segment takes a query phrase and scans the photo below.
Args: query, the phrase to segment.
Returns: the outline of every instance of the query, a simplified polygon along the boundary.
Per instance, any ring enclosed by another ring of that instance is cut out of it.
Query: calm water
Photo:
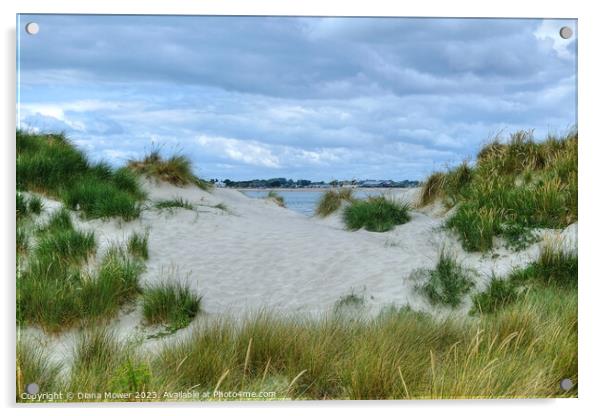
[[[308,216],[314,215],[313,214],[318,201],[324,192],[310,190],[304,191],[278,190],[277,193],[283,197],[287,208],[301,213]],[[376,191],[356,190],[354,193],[355,197],[361,199],[382,194],[384,191]],[[263,198],[267,196],[268,191],[241,191],[246,195],[253,198]]]

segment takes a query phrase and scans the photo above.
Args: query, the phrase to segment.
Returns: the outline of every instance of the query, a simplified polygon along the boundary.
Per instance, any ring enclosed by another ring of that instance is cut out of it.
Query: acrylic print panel
[[[577,21],[564,19],[490,19],[45,15],[19,15],[18,19],[17,185],[17,398],[18,402],[287,400],[360,399],[536,398],[577,396]]]

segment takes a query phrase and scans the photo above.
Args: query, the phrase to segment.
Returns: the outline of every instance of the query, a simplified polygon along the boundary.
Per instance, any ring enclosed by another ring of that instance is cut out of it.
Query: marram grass
[[[127,167],[133,171],[145,175],[146,177],[170,183],[177,186],[195,185],[204,190],[211,190],[211,184],[197,177],[193,171],[190,159],[182,155],[173,155],[166,158],[157,150],[153,150],[142,158],[138,160],[134,159],[128,161]]]
[[[181,283],[168,282],[153,286],[146,287],[143,292],[142,299],[142,308],[144,320],[148,324],[163,324],[173,331],[186,327],[201,310],[201,297],[197,295],[188,287]]]
[[[338,189],[331,189],[323,193],[316,207],[315,211],[316,215],[323,217],[330,215],[341,207],[344,201],[351,202],[354,200],[353,191],[351,188],[342,188]]]
[[[492,249],[495,236],[503,238],[509,246],[520,249],[534,242],[530,231],[536,228],[564,228],[577,220],[577,168],[578,132],[570,133],[561,138],[551,137],[541,142],[535,142],[531,132],[520,131],[513,134],[507,142],[493,141],[481,149],[473,167],[465,163],[445,173],[440,172],[432,174],[423,185],[420,201],[420,205],[427,205],[440,198],[447,207],[456,206],[456,210],[448,219],[447,226],[456,231],[466,251],[487,251]]]
[[[122,169],[114,170],[103,162],[93,163],[62,134],[38,134],[18,130],[16,134],[16,146],[17,156],[16,165],[17,189],[40,193],[59,199],[72,209],[80,211],[87,218],[98,218],[120,217],[127,221],[137,218],[141,210],[140,204],[145,196],[139,185],[136,177]],[[42,207],[32,199],[29,209],[36,214]]]
[[[274,391],[276,399],[423,399],[573,397],[577,395],[577,386],[566,392],[560,388],[560,381],[567,377],[577,384],[577,291],[573,288],[549,286],[530,291],[518,301],[501,309],[495,314],[480,315],[471,320],[438,320],[406,308],[386,310],[374,319],[344,319],[333,317],[318,319],[288,318],[262,313],[249,317],[240,324],[224,319],[206,320],[183,339],[170,341],[156,354],[137,354],[135,348],[117,341],[111,333],[101,331],[81,340],[74,365],[63,381],[44,368],[46,361],[17,361],[18,380],[28,380],[31,374],[48,373],[44,387],[49,390],[87,387],[106,391],[134,392],[141,388],[157,392],[157,400],[168,400],[164,392],[177,391],[208,392],[207,400],[220,400],[219,391]]]
[[[94,259],[96,252],[96,240],[93,233],[79,230],[74,227],[68,210],[62,209],[56,212],[42,225],[36,230],[24,227],[19,228],[20,253],[26,255],[27,259],[19,265],[19,272],[17,276],[17,320],[20,326],[27,325],[38,326],[49,332],[59,332],[74,326],[80,326],[90,322],[99,322],[113,317],[124,303],[132,301],[139,291],[138,279],[143,269],[143,264],[127,255],[123,249],[115,247],[109,249],[94,268],[84,266]]]
[[[366,200],[355,200],[343,210],[343,219],[345,224],[349,230],[356,230],[363,228],[368,231],[379,232],[386,232],[398,225],[404,224],[410,220],[409,212],[410,208],[407,204],[401,204],[390,200],[383,196],[371,197]]]

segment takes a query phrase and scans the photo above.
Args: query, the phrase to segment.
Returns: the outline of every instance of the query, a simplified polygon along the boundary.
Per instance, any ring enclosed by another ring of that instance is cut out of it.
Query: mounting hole
[[[561,389],[565,391],[568,391],[572,389],[574,385],[573,381],[571,379],[567,378],[566,378],[562,380],[561,379],[560,385]]]
[[[567,39],[571,38],[573,34],[573,30],[569,27],[567,26],[565,26],[561,28],[559,32],[561,38],[566,39]]]
[[[39,31],[39,26],[37,23],[33,22],[30,22],[26,24],[25,29],[26,32],[31,35],[36,35]]]
[[[40,390],[39,385],[36,383],[30,383],[26,385],[26,392],[33,395],[37,394]]]

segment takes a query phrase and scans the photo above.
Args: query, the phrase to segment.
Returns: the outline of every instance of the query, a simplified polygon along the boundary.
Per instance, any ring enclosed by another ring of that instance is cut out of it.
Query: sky
[[[192,159],[197,174],[205,178],[241,180],[280,177],[317,180],[362,179],[422,180],[430,173],[474,158],[480,146],[499,134],[504,137],[520,129],[532,130],[538,140],[576,127],[576,85],[577,33],[576,20],[494,19],[344,18],[161,16],[21,15],[18,21],[18,82],[17,125],[24,129],[47,132],[63,131],[94,160],[105,160],[117,167],[158,147],[165,155],[184,154]],[[23,30],[28,22],[38,22],[39,33],[31,36]],[[572,27],[573,37],[565,41],[558,35],[562,26]]]

